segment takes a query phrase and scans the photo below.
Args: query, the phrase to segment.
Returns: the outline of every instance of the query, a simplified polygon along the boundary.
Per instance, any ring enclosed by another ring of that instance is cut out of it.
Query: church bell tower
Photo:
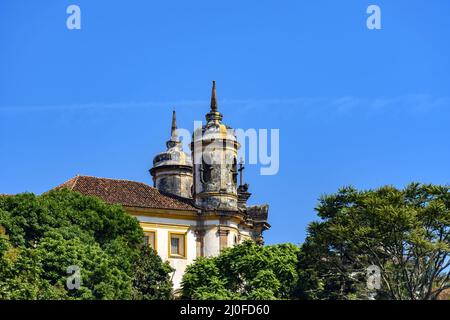
[[[237,152],[240,146],[236,138],[234,130],[222,123],[223,116],[218,110],[215,81],[213,81],[210,107],[210,111],[206,116],[206,124],[198,128],[194,132],[191,147],[192,157],[194,164],[194,180],[193,195],[196,205],[207,211],[238,211],[237,177],[238,173],[237,168]]]
[[[171,134],[170,139],[166,142],[167,150],[155,156],[153,162],[153,166],[150,171],[156,188],[163,192],[186,198],[191,198],[192,178],[192,164],[191,157],[182,150],[182,144],[178,136],[175,111],[173,111],[172,119]]]

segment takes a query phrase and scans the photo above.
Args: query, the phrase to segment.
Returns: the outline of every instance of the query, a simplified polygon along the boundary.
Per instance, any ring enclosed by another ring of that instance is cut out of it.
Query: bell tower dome
[[[191,157],[182,150],[182,144],[177,134],[176,113],[177,112],[173,111],[172,119],[171,134],[170,139],[166,142],[167,150],[155,156],[153,162],[153,167],[149,170],[153,178],[154,186],[155,187],[163,192],[186,198],[191,198],[192,178],[192,162]]]
[[[213,81],[210,107],[210,111],[206,116],[206,124],[198,128],[194,132],[191,147],[192,156],[194,163],[194,182],[193,195],[196,205],[206,210],[238,211],[237,178],[238,173],[237,168],[237,151],[240,146],[236,138],[234,130],[222,123],[222,114],[218,111],[218,107],[215,81]]]

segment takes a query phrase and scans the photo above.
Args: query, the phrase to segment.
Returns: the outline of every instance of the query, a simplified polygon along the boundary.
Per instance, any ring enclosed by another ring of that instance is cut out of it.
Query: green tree
[[[168,262],[163,263],[160,257],[155,250],[145,246],[142,246],[140,252],[139,258],[135,260],[133,284],[134,292],[134,298],[141,300],[166,300],[172,298],[172,283],[170,280],[169,274],[175,270],[170,266]]]
[[[311,223],[308,229],[308,236],[299,255],[299,290],[298,294],[300,298],[347,299],[375,297],[379,299],[435,299],[444,290],[450,287],[449,259],[450,249],[450,194],[448,186],[426,185],[414,183],[401,190],[388,186],[375,190],[359,191],[351,187],[340,189],[338,193],[322,197],[316,210],[322,221]],[[377,291],[366,288],[366,269],[372,265],[380,268],[380,276],[381,288]]]
[[[182,297],[188,299],[289,299],[294,293],[298,279],[296,267],[298,262],[297,257],[299,250],[297,246],[290,244],[284,244],[268,246],[260,246],[251,241],[247,241],[241,244],[225,250],[217,257],[199,258],[187,268],[182,280]]]
[[[155,257],[155,253],[146,251],[142,247],[143,232],[137,220],[129,215],[119,206],[106,204],[97,198],[85,196],[68,190],[58,190],[39,196],[31,194],[21,194],[16,196],[0,197],[0,224],[4,232],[0,236],[0,299],[130,299],[135,298],[146,299],[167,297],[171,287],[169,276],[170,268]],[[67,269],[75,265],[80,271],[81,280],[78,289],[70,289],[67,284],[69,275]],[[137,277],[147,271],[156,278],[148,279],[155,290],[153,292],[138,283]],[[162,288],[162,293],[158,292],[157,288]]]

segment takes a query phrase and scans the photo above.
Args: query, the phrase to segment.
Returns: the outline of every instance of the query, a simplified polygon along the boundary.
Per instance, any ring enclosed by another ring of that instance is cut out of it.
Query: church
[[[166,144],[167,150],[154,156],[152,167],[149,171],[153,182],[153,186],[140,182],[78,175],[55,188],[67,188],[85,195],[96,196],[108,203],[121,205],[127,213],[137,218],[144,232],[144,243],[156,250],[164,261],[168,261],[175,270],[172,278],[175,289],[179,289],[186,266],[198,257],[218,255],[221,250],[240,243],[245,240],[251,240],[263,244],[263,232],[271,227],[268,223],[268,205],[246,205],[251,194],[248,190],[248,184],[243,182],[243,164],[237,162],[237,153],[240,146],[233,129],[225,125],[222,121],[223,116],[218,110],[215,84],[213,80],[210,109],[206,116],[206,124],[195,130],[190,147],[190,154],[183,151],[182,144],[177,132],[176,114],[173,112],[170,137]]]

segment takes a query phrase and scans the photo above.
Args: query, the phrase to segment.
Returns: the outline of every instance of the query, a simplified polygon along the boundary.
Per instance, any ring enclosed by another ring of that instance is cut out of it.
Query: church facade
[[[77,176],[56,188],[66,188],[87,195],[96,196],[109,203],[122,205],[127,213],[137,218],[144,232],[144,243],[156,250],[163,260],[167,260],[175,270],[173,277],[174,289],[180,288],[182,276],[187,266],[197,257],[218,255],[222,250],[248,239],[263,244],[263,232],[271,227],[268,223],[268,205],[247,205],[247,201],[251,195],[248,191],[248,185],[243,182],[243,163],[238,165],[237,153],[240,146],[233,129],[225,125],[222,121],[223,116],[218,110],[215,82],[213,82],[210,109],[206,116],[206,124],[194,131],[189,154],[183,151],[182,144],[177,133],[176,115],[174,110],[173,114],[170,139],[166,143],[167,150],[154,156],[152,167],[149,171],[153,181],[153,187],[141,182],[85,176]]]

